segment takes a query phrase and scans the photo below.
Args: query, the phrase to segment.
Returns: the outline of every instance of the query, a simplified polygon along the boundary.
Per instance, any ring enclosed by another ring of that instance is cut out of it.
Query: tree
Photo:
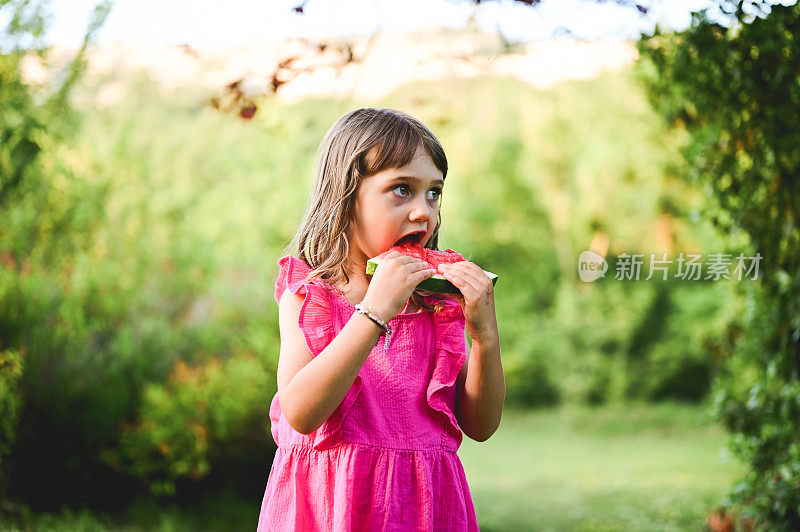
[[[28,345],[14,339],[22,334],[13,328],[13,320],[4,320],[5,315],[14,314],[14,302],[7,294],[21,294],[17,280],[28,275],[31,263],[31,249],[37,244],[46,249],[50,261],[59,240],[69,229],[48,208],[48,192],[54,188],[42,169],[41,155],[67,134],[71,124],[68,97],[83,70],[84,54],[88,44],[107,17],[111,4],[106,0],[96,6],[80,48],[63,71],[57,73],[49,83],[40,85],[27,82],[22,75],[23,60],[31,53],[44,59],[46,50],[41,41],[46,29],[45,2],[33,0],[0,0],[0,17],[6,24],[0,31],[0,286],[0,301],[4,311],[0,317],[0,435],[0,496],[5,497],[5,489],[13,459],[5,459],[11,455],[18,440],[19,420],[26,407],[21,382],[30,367]],[[33,306],[30,300],[21,301],[22,308]],[[3,501],[3,510],[14,507]]]
[[[720,230],[747,236],[746,252],[761,256],[758,282],[741,284],[748,303],[745,315],[729,327],[731,345],[716,392],[716,414],[732,434],[732,450],[750,466],[746,476],[733,489],[727,503],[740,506],[743,514],[772,529],[800,529],[800,225],[800,127],[800,6],[772,6],[767,2],[738,0],[694,13],[691,27],[679,33],[644,36],[638,44],[640,53],[653,67],[645,80],[655,109],[671,124],[688,132],[688,140],[683,150],[688,180],[706,190],[710,200],[707,210]]]

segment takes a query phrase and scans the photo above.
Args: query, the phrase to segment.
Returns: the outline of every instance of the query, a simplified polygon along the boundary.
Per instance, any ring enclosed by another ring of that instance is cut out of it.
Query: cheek
[[[388,210],[384,208],[379,212],[373,213],[375,214],[370,220],[366,226],[365,229],[371,236],[374,241],[381,242],[397,232],[397,227],[398,223]]]

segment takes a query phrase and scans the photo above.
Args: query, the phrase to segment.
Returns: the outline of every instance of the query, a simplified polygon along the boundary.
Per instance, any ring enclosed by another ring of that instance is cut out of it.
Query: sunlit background
[[[727,449],[725,429],[710,413],[722,361],[738,333],[730,325],[746,308],[737,279],[681,279],[673,263],[667,278],[616,279],[614,265],[623,254],[735,254],[748,251],[745,235],[716,227],[709,212],[710,188],[696,183],[681,154],[690,134],[654,107],[646,90],[655,68],[642,58],[637,43],[655,32],[669,34],[690,28],[692,11],[717,5],[709,1],[496,1],[185,1],[119,0],[91,26],[97,1],[4,2],[1,11],[3,137],[6,148],[0,155],[0,413],[0,529],[254,529],[275,446],[269,432],[268,405],[275,392],[279,339],[274,287],[277,264],[296,228],[310,192],[315,151],[328,127],[347,110],[363,106],[396,107],[421,119],[440,137],[450,164],[442,205],[441,249],[451,247],[499,277],[495,294],[507,387],[503,424],[491,439],[480,444],[465,438],[460,451],[482,530],[676,530],[701,529],[745,468]],[[605,278],[583,283],[578,274],[578,256],[591,249],[611,265]],[[36,6],[45,23],[37,32]]]
[[[123,44],[127,45],[186,44],[203,49],[262,44],[288,38],[352,37],[382,31],[396,33],[435,28],[464,29],[471,19],[480,30],[491,32],[500,31],[510,40],[525,42],[550,38],[555,34],[568,32],[580,39],[612,38],[623,39],[637,38],[642,31],[651,32],[656,23],[672,29],[684,29],[691,21],[690,11],[712,5],[708,0],[679,0],[653,4],[645,14],[623,2],[587,2],[576,0],[546,1],[534,9],[522,3],[509,1],[475,3],[452,0],[412,0],[401,2],[385,0],[291,1],[260,2],[249,0],[226,1],[224,8],[212,1],[173,0],[168,2],[119,0],[95,40],[100,45]],[[47,40],[51,43],[78,45],[83,37],[83,30],[96,3],[90,0],[54,0],[52,4],[52,23]],[[301,14],[293,9],[303,5]]]

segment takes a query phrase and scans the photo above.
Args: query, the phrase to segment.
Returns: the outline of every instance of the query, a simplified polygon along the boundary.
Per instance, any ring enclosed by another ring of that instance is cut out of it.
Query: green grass
[[[214,498],[205,497],[195,506],[190,507],[173,504],[160,505],[154,500],[136,500],[126,510],[114,515],[93,513],[86,509],[71,511],[65,508],[61,512],[34,514],[25,509],[22,516],[17,518],[14,523],[4,521],[0,513],[0,532],[34,531],[63,532],[97,532],[109,530],[131,532],[234,531],[243,530],[256,530],[260,507],[260,501],[247,501],[227,491]]]
[[[725,432],[708,419],[706,411],[697,407],[663,403],[656,406],[606,407],[601,409],[575,408],[531,412],[506,410],[500,427],[490,440],[482,444],[465,438],[459,453],[465,469],[482,531],[543,530],[702,530],[707,515],[722,499],[743,468],[727,450]]]
[[[487,442],[479,443],[466,438],[458,452],[464,465],[482,531],[557,530],[629,531],[634,530],[702,530],[706,515],[719,503],[743,469],[727,451],[725,431],[711,422],[700,407],[665,403],[658,405],[603,407],[596,410],[575,407],[538,411],[505,410],[500,428]],[[29,516],[25,527],[17,528],[0,526],[0,530],[206,530],[247,530],[255,528],[259,507],[229,496],[205,504],[199,509],[160,508],[152,503],[141,503],[128,509],[126,517],[111,518],[82,512]]]

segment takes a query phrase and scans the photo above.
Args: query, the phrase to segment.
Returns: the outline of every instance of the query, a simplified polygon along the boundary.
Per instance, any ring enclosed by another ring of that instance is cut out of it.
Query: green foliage
[[[696,402],[706,398],[711,388],[712,380],[719,370],[719,360],[713,348],[724,341],[727,324],[735,315],[737,309],[730,284],[712,282],[696,283],[700,286],[687,286],[686,281],[657,282],[651,287],[653,291],[641,316],[637,321],[628,347],[627,372],[638,377],[627,382],[626,397],[656,401],[667,399]],[[731,307],[724,309],[720,308],[720,301],[730,301]]]
[[[713,199],[707,209],[718,228],[746,235],[748,242],[742,249],[762,255],[760,282],[744,286],[746,309],[730,329],[736,331],[733,348],[726,356],[716,396],[717,413],[733,434],[732,447],[751,466],[748,474],[731,493],[731,502],[743,506],[743,513],[753,515],[765,526],[776,529],[800,529],[800,318],[800,228],[797,217],[800,212],[800,131],[797,127],[800,102],[800,6],[772,6],[768,16],[759,1],[721,3],[735,22],[728,27],[712,21],[707,11],[696,14],[691,28],[674,36],[657,34],[640,42],[640,52],[650,60],[653,68],[648,80],[654,106],[667,122],[690,133],[683,150],[690,180],[705,188]]]
[[[7,49],[0,51],[0,100],[3,104],[0,119],[0,208],[9,203],[13,192],[38,177],[35,162],[43,149],[52,147],[52,140],[67,129],[70,110],[67,100],[84,68],[84,53],[92,37],[103,24],[110,11],[111,2],[107,0],[98,4],[93,12],[91,21],[85,33],[82,45],[78,52],[59,76],[64,81],[50,80],[49,86],[32,84],[22,79],[21,62],[26,55],[44,58],[44,51],[39,41],[45,31],[45,2],[25,0],[3,0],[0,4],[0,14],[9,21],[0,34],[0,38]]]
[[[267,386],[245,386],[251,394],[230,396],[247,412],[247,430],[237,425],[238,436],[214,432],[231,426],[216,422],[209,426],[208,441],[226,443],[222,454],[213,446],[187,460],[244,474],[233,480],[251,488],[263,482],[263,466],[270,449],[265,406],[274,389],[274,365],[277,358],[277,314],[271,307],[271,282],[258,282],[260,264],[274,264],[275,256],[240,259],[241,250],[262,248],[247,237],[270,238],[271,233],[239,232],[243,240],[231,241],[220,221],[226,198],[204,196],[208,203],[198,201],[197,178],[222,176],[230,154],[220,151],[217,160],[195,156],[197,168],[181,173],[186,180],[175,179],[172,155],[178,144],[152,142],[146,113],[141,115],[139,129],[133,108],[118,145],[93,145],[95,121],[83,122],[76,137],[55,140],[39,157],[40,180],[30,183],[2,213],[7,247],[0,253],[0,339],[4,346],[22,346],[29,352],[20,388],[25,400],[17,443],[10,459],[13,493],[39,507],[60,503],[119,504],[137,490],[132,473],[156,487],[158,482],[168,487],[182,471],[189,480],[198,469],[184,468],[171,456],[153,459],[143,447],[148,440],[157,454],[157,442],[143,431],[124,431],[121,427],[137,427],[143,417],[160,419],[183,412],[176,403],[175,411],[159,414],[151,402],[152,390],[167,379],[176,363],[202,363],[246,351],[259,353],[260,366],[249,368],[256,377],[272,382]],[[163,106],[179,117],[186,110],[190,121],[194,111],[167,103]],[[243,418],[226,407],[214,414],[230,415],[229,424]],[[142,464],[130,464],[132,450],[143,451]],[[228,119],[208,113],[215,129]],[[149,118],[162,121],[168,113],[151,112]],[[225,364],[223,371],[236,372],[237,364]],[[208,244],[211,239],[220,241],[218,248]],[[107,135],[101,127],[99,139]]]
[[[29,88],[22,82],[20,67],[21,53],[0,54],[0,99],[4,104],[0,118],[0,206],[8,203],[11,192],[21,186],[24,177],[28,175],[42,148],[41,144],[46,142],[47,134],[43,110],[34,104]]]
[[[137,423],[126,428],[121,439],[122,456],[118,460],[125,463],[132,474],[147,481],[152,491],[159,494],[174,494],[175,481],[184,478],[199,480],[210,472],[213,461],[230,455],[257,453],[266,442],[268,432],[263,429],[264,412],[252,406],[259,405],[272,389],[269,383],[270,373],[257,358],[251,355],[240,355],[221,362],[214,358],[201,366],[191,367],[178,360],[166,384],[149,384],[145,389]]]
[[[48,222],[59,221],[57,217],[47,218],[39,215],[54,196],[42,176],[46,171],[41,163],[41,156],[45,149],[52,149],[64,129],[50,123],[63,124],[66,110],[62,101],[73,86],[77,75],[61,84],[56,97],[46,87],[28,84],[22,79],[21,62],[26,54],[42,56],[39,40],[45,29],[43,2],[4,0],[0,5],[0,14],[7,23],[0,34],[3,49],[0,53],[0,238],[0,304],[0,351],[2,358],[0,381],[0,404],[2,412],[2,433],[0,437],[0,474],[5,482],[11,477],[10,486],[15,487],[12,473],[16,462],[15,451],[31,429],[23,420],[17,428],[17,419],[25,419],[30,406],[26,384],[31,368],[30,361],[38,355],[36,343],[18,340],[26,334],[27,317],[36,313],[37,303],[51,297],[45,292],[32,301],[20,301],[21,283],[30,281],[32,266],[32,249],[38,244],[49,251],[55,250],[54,240],[47,233],[64,234]],[[81,54],[78,54],[67,68],[67,72],[77,72]],[[25,372],[21,373],[20,353],[26,353]]]
[[[98,4],[81,49],[64,71],[52,73],[47,85],[32,85],[21,80],[21,61],[43,30],[40,2],[3,2],[4,13],[11,17],[5,41],[15,43],[12,50],[0,56],[0,101],[3,112],[0,124],[0,338],[3,353],[26,352],[25,370],[18,379],[19,396],[1,394],[10,416],[3,416],[4,444],[10,444],[12,426],[18,412],[17,440],[2,463],[13,497],[23,498],[38,507],[85,502],[119,503],[135,489],[116,457],[124,422],[134,423],[145,384],[165,380],[175,361],[251,348],[241,315],[211,302],[209,278],[217,266],[214,259],[204,254],[201,237],[175,222],[188,207],[180,198],[148,220],[148,190],[140,187],[132,200],[113,178],[115,167],[89,157],[71,143],[81,127],[68,101],[82,73],[85,47],[108,13],[109,2]],[[242,405],[262,416],[265,396]],[[253,326],[261,354],[270,336]],[[255,440],[262,454],[269,448],[265,437]],[[216,289],[234,294],[239,293],[223,282]],[[265,294],[250,290],[248,298]],[[206,324],[213,310],[215,324]],[[234,456],[239,446],[229,446]]]
[[[18,416],[21,405],[21,400],[18,390],[18,382],[22,373],[23,359],[17,352],[3,349],[0,353],[0,466],[4,465],[5,457],[9,454],[15,439]],[[0,476],[0,494],[4,487],[1,483],[4,479]]]

